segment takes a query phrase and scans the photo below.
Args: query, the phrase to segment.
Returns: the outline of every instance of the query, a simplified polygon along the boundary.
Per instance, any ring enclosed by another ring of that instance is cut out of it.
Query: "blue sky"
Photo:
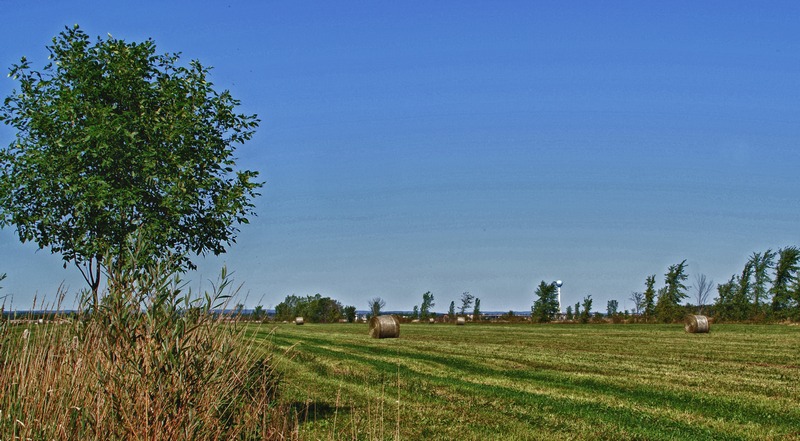
[[[248,305],[274,306],[288,294],[323,294],[363,309],[370,297],[384,297],[389,309],[411,309],[426,291],[433,292],[440,312],[467,290],[482,300],[482,310],[529,310],[538,281],[562,279],[564,306],[592,294],[596,310],[604,310],[607,300],[618,299],[622,308],[631,308],[630,292],[643,290],[645,277],[656,273],[660,284],[668,266],[686,259],[690,275],[702,273],[720,283],[739,271],[751,252],[800,244],[800,149],[800,32],[797,25],[800,3],[771,1],[769,9],[754,2],[459,2],[39,2],[0,0],[4,18],[0,63],[4,70],[25,54],[40,69],[46,57],[45,45],[66,25],[77,23],[88,33],[139,41],[152,36],[161,52],[176,52],[214,67],[211,80],[241,100],[243,113],[257,113],[263,122],[254,139],[237,150],[240,167],[258,170],[266,182],[251,224],[243,227],[237,244],[221,257],[198,259],[199,271],[188,275],[193,287],[208,287],[224,263],[234,271]],[[12,228],[0,232],[0,271],[9,273],[2,290],[20,308],[30,307],[34,293],[51,299],[62,280],[76,293],[84,284],[74,266],[62,269],[60,257],[18,242]],[[17,84],[0,77],[0,95],[7,96]],[[0,126],[0,143],[10,143],[14,133]]]

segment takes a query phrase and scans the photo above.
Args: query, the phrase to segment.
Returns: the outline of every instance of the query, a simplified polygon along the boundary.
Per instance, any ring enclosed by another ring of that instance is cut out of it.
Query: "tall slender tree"
[[[461,306],[459,310],[461,316],[465,316],[467,311],[472,305],[474,300],[474,296],[468,292],[463,292],[461,298]]]
[[[644,294],[641,292],[632,292],[629,298],[632,302],[634,306],[634,315],[638,316],[641,312],[644,305]]]
[[[481,303],[480,298],[475,298],[473,313],[473,320],[475,321],[479,321],[481,316],[481,314],[480,303]]]
[[[695,298],[697,305],[698,314],[702,314],[705,306],[707,304],[709,295],[714,283],[713,280],[709,280],[705,274],[695,274],[695,283],[694,287],[695,291]]]
[[[775,267],[775,273],[772,287],[770,291],[772,295],[772,309],[778,318],[785,318],[789,316],[792,305],[792,299],[793,295],[792,288],[798,276],[800,257],[800,249],[793,246],[783,248],[778,251],[778,258]]]
[[[736,276],[731,276],[730,280],[723,284],[719,284],[717,287],[718,296],[715,303],[715,314],[717,319],[722,321],[727,320],[735,320],[736,315],[734,303],[736,292],[738,288],[738,283],[736,280]]]
[[[592,301],[591,295],[587,295],[584,299],[582,305],[582,310],[580,313],[580,323],[588,323],[591,317],[591,312],[593,300]]]
[[[643,309],[645,321],[648,321],[653,319],[655,315],[655,297],[656,299],[655,281],[656,275],[654,274],[647,277],[646,280],[646,288],[643,294]]]
[[[766,298],[769,291],[767,286],[770,281],[769,271],[774,265],[774,260],[777,254],[768,248],[765,252],[761,253],[754,252],[750,259],[753,270],[753,313],[757,315],[763,313],[762,305]]]
[[[426,319],[430,317],[432,312],[431,309],[435,306],[434,299],[434,295],[429,291],[424,293],[422,297],[423,297],[422,303],[420,309],[420,313],[421,319]]]
[[[670,322],[681,319],[683,314],[679,303],[689,295],[686,294],[687,288],[684,282],[689,278],[685,272],[686,268],[686,259],[681,262],[670,266],[665,276],[665,286],[660,292],[656,308],[659,319],[664,322]]]

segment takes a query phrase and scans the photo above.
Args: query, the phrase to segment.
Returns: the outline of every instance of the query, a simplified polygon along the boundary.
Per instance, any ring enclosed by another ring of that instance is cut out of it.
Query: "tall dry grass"
[[[287,439],[296,433],[296,421],[278,401],[280,377],[274,369],[270,348],[255,347],[251,339],[243,339],[243,330],[232,317],[214,311],[224,307],[232,292],[230,279],[224,269],[218,284],[199,298],[189,292],[169,264],[158,263],[145,268],[129,265],[116,265],[108,274],[108,291],[99,305],[90,305],[86,299],[81,302],[83,311],[76,316],[61,314],[57,306],[51,315],[54,319],[45,323],[3,321],[0,325],[0,440],[48,439],[134,439],[139,440],[212,439]]]

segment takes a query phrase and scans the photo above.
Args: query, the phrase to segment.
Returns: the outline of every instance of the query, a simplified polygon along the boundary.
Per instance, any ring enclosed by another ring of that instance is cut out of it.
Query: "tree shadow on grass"
[[[352,413],[352,407],[343,405],[334,406],[329,403],[312,401],[295,401],[288,405],[291,415],[301,424],[329,419],[335,414],[344,415]]]

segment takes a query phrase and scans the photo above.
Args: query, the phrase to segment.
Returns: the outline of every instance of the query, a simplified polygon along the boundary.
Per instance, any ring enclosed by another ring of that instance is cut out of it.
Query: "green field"
[[[299,433],[303,439],[680,439],[800,439],[800,326],[715,325],[709,334],[686,334],[680,325],[492,325],[402,324],[400,339],[369,339],[366,324],[308,325],[251,325],[251,335],[265,342],[271,342],[281,355],[278,368],[285,374],[283,398],[298,411]]]

